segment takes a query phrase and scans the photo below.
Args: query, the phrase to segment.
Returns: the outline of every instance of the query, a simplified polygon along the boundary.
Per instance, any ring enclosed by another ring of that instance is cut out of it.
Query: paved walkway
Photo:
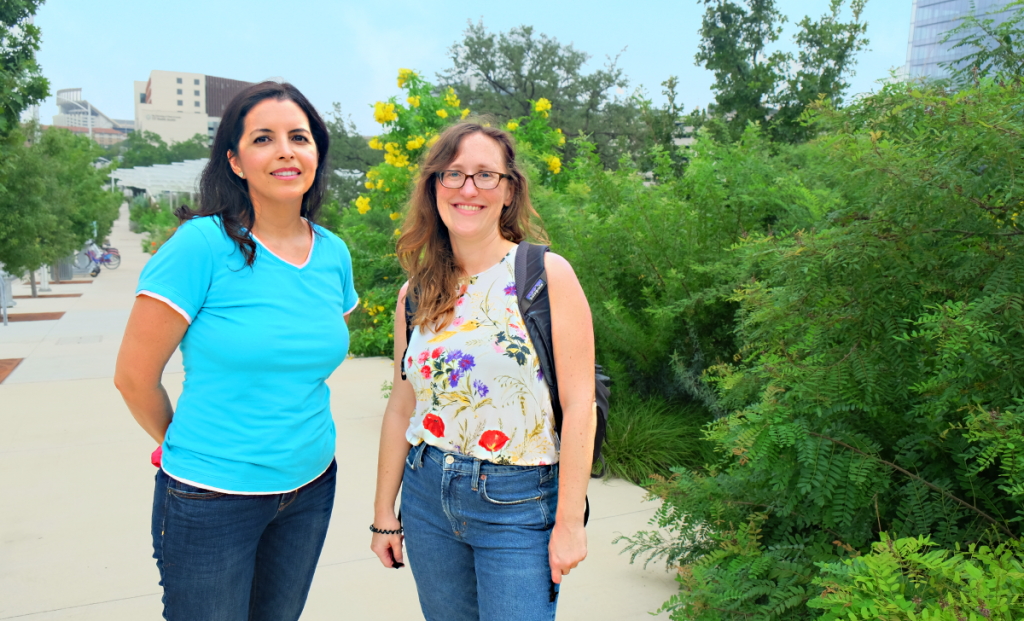
[[[153,443],[131,418],[112,383],[114,364],[138,276],[149,255],[141,252],[139,235],[128,232],[126,206],[110,238],[123,255],[121,268],[104,272],[90,284],[51,285],[54,293],[83,293],[79,298],[18,299],[15,313],[67,311],[61,320],[0,324],[0,359],[25,358],[0,386],[0,575],[0,619],[134,621],[160,618],[160,595],[149,530],[154,468],[148,462]],[[378,437],[384,404],[377,387],[392,376],[390,361],[378,358],[348,360],[329,378],[335,420],[353,448],[338,455],[340,477],[332,522],[303,620],[401,620],[421,618],[410,570],[385,570],[368,548]],[[630,563],[611,539],[645,528],[655,509],[639,488],[621,480],[593,482],[590,492],[593,512],[589,527],[590,557],[565,580],[559,621],[650,619],[648,614],[678,590],[673,575],[659,565],[646,570]],[[165,371],[164,382],[174,401],[180,393],[183,376],[179,354],[173,356]],[[29,286],[14,284],[15,295],[29,294]]]

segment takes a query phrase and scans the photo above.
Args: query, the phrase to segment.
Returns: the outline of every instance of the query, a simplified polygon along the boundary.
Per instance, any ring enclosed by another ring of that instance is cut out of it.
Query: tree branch
[[[951,500],[973,511],[1013,539],[1018,539],[1008,528],[975,506],[954,496],[949,492],[893,463],[867,453],[839,440],[813,432],[807,432],[812,436],[823,439],[844,447],[858,454],[886,465],[911,478],[920,482]]]

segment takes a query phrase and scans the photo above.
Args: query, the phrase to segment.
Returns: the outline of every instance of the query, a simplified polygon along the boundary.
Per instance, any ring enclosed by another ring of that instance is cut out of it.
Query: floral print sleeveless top
[[[413,330],[405,362],[408,376],[416,395],[416,408],[405,437],[413,446],[425,442],[447,452],[455,452],[498,464],[524,466],[550,465],[558,462],[559,455],[549,388],[541,373],[538,361],[518,308],[514,271],[516,248],[513,248],[497,265],[462,282],[467,286],[457,302],[454,321],[441,332]]]

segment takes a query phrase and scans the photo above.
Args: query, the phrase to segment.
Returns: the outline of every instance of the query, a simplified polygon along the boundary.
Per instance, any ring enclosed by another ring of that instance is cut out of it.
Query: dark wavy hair
[[[254,224],[255,214],[248,188],[248,182],[232,172],[228,156],[229,151],[237,154],[246,116],[253,107],[267,99],[286,100],[294,102],[306,115],[318,154],[318,162],[313,183],[303,197],[300,215],[312,223],[316,222],[327,187],[327,172],[329,137],[327,126],[317,111],[304,95],[291,84],[266,81],[251,86],[234,97],[226,108],[212,146],[210,159],[203,171],[200,182],[200,206],[197,212],[184,205],[175,211],[175,215],[183,222],[196,216],[220,215],[225,233],[239,246],[247,266],[252,266],[256,255],[256,244],[248,232]]]

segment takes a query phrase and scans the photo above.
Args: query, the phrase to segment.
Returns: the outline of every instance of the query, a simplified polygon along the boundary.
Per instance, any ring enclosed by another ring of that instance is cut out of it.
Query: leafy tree
[[[29,106],[40,102],[49,95],[49,82],[42,74],[35,58],[40,42],[40,29],[28,21],[37,11],[43,0],[5,0],[0,6],[0,135],[4,135],[18,126],[21,113]]]
[[[208,158],[210,154],[209,140],[207,136],[198,133],[190,139],[168,145],[160,136],[152,132],[145,131],[131,132],[125,140],[110,147],[109,152],[112,156],[120,158],[120,167],[151,166],[157,164],[169,164],[187,160]]]
[[[370,148],[365,138],[359,134],[350,115],[344,115],[339,104],[335,102],[332,112],[328,113],[326,120],[330,138],[329,167],[331,174],[329,182],[330,197],[340,205],[346,205],[356,198],[365,181],[366,172],[383,161],[383,154]]]
[[[800,30],[793,38],[799,49],[794,65],[791,55],[787,55],[784,88],[773,98],[778,110],[772,119],[772,130],[776,139],[790,143],[805,140],[808,136],[808,129],[801,121],[804,110],[817,100],[826,100],[836,107],[843,105],[843,97],[849,86],[849,78],[855,75],[856,54],[866,48],[869,42],[866,38],[867,23],[861,20],[866,0],[850,0],[852,20],[848,22],[840,21],[845,0],[830,0],[830,10],[816,22],[806,16],[799,23]]]
[[[565,45],[543,33],[536,34],[532,26],[520,26],[498,34],[488,32],[481,21],[468,24],[463,40],[448,49],[452,66],[437,77],[441,85],[455,88],[467,107],[477,114],[490,114],[502,120],[532,114],[532,103],[544,98],[550,102],[550,123],[571,137],[583,132],[597,145],[598,153],[606,165],[614,166],[621,155],[633,149],[635,136],[643,130],[636,107],[629,99],[613,97],[612,90],[627,88],[628,80],[617,64],[618,57],[610,58],[604,68],[586,74],[583,69],[591,56],[570,44]]]
[[[782,78],[782,66],[786,60],[786,55],[778,51],[767,54],[766,49],[778,40],[782,30],[782,24],[788,19],[777,9],[775,0],[704,0],[706,9],[699,32],[701,39],[695,61],[714,74],[716,80],[711,89],[716,93],[717,110],[726,115],[731,115],[730,124],[734,137],[738,137],[749,123],[754,122],[765,124],[771,112],[769,102]]]
[[[1024,77],[1024,12],[1024,0],[1017,0],[994,10],[978,17],[972,1],[972,10],[957,27],[946,33],[940,44],[944,44],[959,37],[960,39],[951,49],[964,51],[964,56],[956,61],[939,64],[950,72],[950,77],[954,84],[964,85],[985,76],[996,75],[1019,78]],[[995,15],[1014,8],[1018,8],[1013,15],[997,24]]]
[[[799,122],[805,107],[821,98],[839,106],[848,85],[848,78],[852,76],[856,53],[865,48],[868,42],[865,36],[867,24],[860,20],[866,0],[851,0],[852,21],[842,23],[840,19],[846,0],[831,0],[829,12],[815,22],[808,16],[799,22],[799,30],[794,39],[800,50],[797,56],[768,48],[778,40],[787,17],[779,11],[774,0],[704,0],[706,10],[700,30],[701,42],[695,61],[715,74],[716,111],[728,120],[733,139],[739,138],[748,122],[757,122],[771,127],[774,139],[793,143],[807,138],[807,130]]]
[[[16,274],[33,270],[67,256],[79,248],[89,239],[101,240],[108,236],[123,197],[104,189],[109,168],[95,168],[94,163],[104,150],[85,136],[77,136],[64,129],[50,127],[27,144],[26,137],[33,137],[37,128],[30,124],[24,133],[19,129],[6,136],[7,165],[0,174],[0,185],[7,190],[0,195],[0,259],[6,271]]]
[[[671,156],[676,174],[680,173],[685,162],[683,151],[676,148],[675,139],[682,135],[681,127],[684,123],[683,104],[677,100],[679,83],[677,76],[671,76],[661,84],[662,92],[666,99],[666,104],[657,108],[640,88],[632,98],[639,111],[639,119],[646,129],[638,141],[637,150],[638,165],[643,171],[653,170],[655,163],[652,157],[656,147]]]

